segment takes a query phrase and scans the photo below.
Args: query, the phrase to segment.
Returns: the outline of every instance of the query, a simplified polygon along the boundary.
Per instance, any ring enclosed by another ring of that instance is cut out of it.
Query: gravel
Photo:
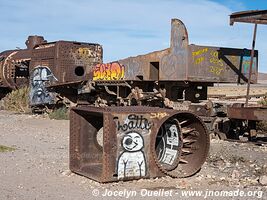
[[[191,177],[184,179],[175,179],[168,177],[153,179],[139,180],[123,182],[117,182],[106,184],[101,184],[84,177],[74,174],[69,170],[68,165],[69,120],[59,120],[61,121],[47,119],[41,116],[16,114],[5,111],[0,111],[0,145],[4,145],[17,149],[10,152],[4,152],[0,153],[0,199],[25,199],[29,200],[34,199],[69,199],[73,200],[86,199],[123,199],[127,197],[125,192],[123,196],[118,197],[115,192],[122,191],[138,191],[137,196],[133,195],[128,199],[200,199],[205,197],[186,198],[179,196],[183,190],[212,191],[222,191],[220,190],[234,191],[241,190],[246,191],[262,192],[262,199],[267,199],[267,188],[266,184],[267,172],[267,146],[257,146],[253,144],[231,142],[216,140],[211,141],[210,155],[199,173]],[[204,199],[257,199],[257,197],[222,197],[212,196]],[[155,191],[160,195],[159,191],[172,191],[177,195],[167,196],[156,196]],[[104,191],[109,191],[112,197],[103,197]],[[97,190],[100,196],[93,196]],[[149,191],[153,191],[151,196],[149,196]]]

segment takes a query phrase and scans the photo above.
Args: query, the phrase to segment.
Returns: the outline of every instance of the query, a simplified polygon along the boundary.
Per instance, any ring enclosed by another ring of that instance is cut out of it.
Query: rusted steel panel
[[[160,51],[153,52],[145,55],[141,55],[136,57],[131,57],[117,61],[126,67],[124,80],[129,80],[186,80],[186,75],[188,47],[188,36],[186,28],[182,21],[176,19],[172,19],[171,26],[171,33],[170,48]]]
[[[267,10],[253,10],[249,11],[245,11],[232,13],[230,16],[230,25],[233,25],[235,21],[236,22],[251,23],[263,24],[267,24]]]
[[[6,51],[0,54],[0,87],[7,87],[13,89],[29,84],[29,79],[34,80],[41,79],[40,82],[49,79],[46,77],[34,77],[32,74],[36,68],[45,68],[52,72],[55,79],[52,83],[55,84],[60,84],[68,82],[87,80],[92,74],[92,66],[102,62],[102,56],[103,54],[101,45],[92,43],[85,43],[64,41],[60,41],[48,43],[42,36],[29,36],[27,41],[24,43],[27,45],[27,49],[22,49]],[[47,76],[43,72],[43,76]]]
[[[16,88],[24,86],[28,84],[29,71],[29,67],[32,53],[34,46],[41,43],[46,42],[42,36],[29,36],[26,42],[25,43],[27,47],[27,49],[22,49],[3,51],[5,52],[0,53],[0,87],[6,87],[12,89],[16,89]]]
[[[248,81],[249,72],[250,56],[251,51],[244,49],[237,49],[216,47],[204,46],[190,45],[189,48],[190,56],[189,54],[188,80],[191,80],[203,82],[207,81],[210,82],[239,82],[243,83]],[[251,83],[257,83],[258,59],[258,52],[256,51],[252,68],[252,74]]]
[[[243,83],[248,81],[251,50],[241,49],[206,46],[189,45],[187,30],[183,22],[177,19],[172,19],[171,26],[171,33],[170,48],[160,51],[156,51],[148,54],[131,57],[114,62],[122,68],[123,68],[123,73],[116,67],[112,69],[112,63],[103,64],[103,66],[94,66],[93,80],[128,80],[161,81],[181,81],[202,82]],[[251,83],[257,83],[258,62],[258,53],[256,50],[252,67],[252,76]]]
[[[30,70],[32,70],[36,67],[46,67],[50,69],[58,81],[52,84],[60,84],[64,83],[69,82],[79,81],[88,79],[90,75],[88,74],[92,74],[92,66],[102,62],[102,47],[97,44],[85,43],[62,41],[57,41],[59,42],[48,43],[36,46],[33,51],[32,59],[31,61]]]
[[[125,74],[122,78],[122,79],[127,80],[158,80],[161,75],[158,73],[160,73],[158,68],[157,70],[157,66],[154,66],[157,62],[159,67],[161,64],[161,60],[164,56],[168,55],[169,49],[165,49],[167,50],[158,51],[147,54],[134,57],[130,57],[122,60],[117,61],[125,67]]]
[[[75,172],[83,175],[100,182],[108,182],[112,181],[136,179],[141,177],[146,178],[152,176],[162,176],[163,174],[156,166],[151,155],[151,142],[152,134],[156,134],[160,124],[159,119],[151,120],[148,111],[156,113],[157,109],[153,108],[141,109],[139,107],[135,108],[133,114],[133,108],[113,108],[107,109],[91,107],[84,108],[73,108],[71,112],[70,151],[70,169]],[[133,165],[125,169],[126,159],[123,158],[132,159]],[[136,138],[134,146],[131,142],[133,138]],[[170,114],[166,114],[166,110],[163,110],[167,117]],[[102,131],[102,136],[98,134]]]
[[[80,82],[88,79],[92,76],[93,70],[92,66],[102,62],[102,48],[99,44],[84,43],[64,41],[60,41],[56,42],[48,43],[38,45],[33,49],[32,54],[30,65],[30,104],[31,106],[43,104],[54,104],[56,100],[56,94],[52,93],[47,90],[47,86],[61,86],[65,84],[69,84],[69,86],[74,82]],[[65,87],[60,89],[67,91]],[[76,95],[74,93],[72,96]]]
[[[131,107],[112,107],[100,108],[87,106],[89,107],[82,107],[72,108],[70,116],[70,169],[74,172],[95,180],[101,182],[109,182],[123,180],[127,180],[158,177],[169,175],[175,177],[189,176],[197,172],[205,160],[209,149],[209,136],[202,122],[195,116],[192,113],[152,107],[137,106]],[[187,127],[183,127],[179,125],[178,120],[191,124]],[[186,134],[182,137],[182,133]],[[188,122],[190,118],[192,121]]]
[[[171,24],[171,30],[170,47],[169,54],[164,56],[161,58],[160,67],[160,77],[159,75],[160,80],[179,80],[183,79],[186,80],[187,75],[188,59],[187,61],[188,50],[188,46],[189,42],[188,39],[188,35],[186,27],[182,21],[177,19],[172,19]]]
[[[259,121],[263,121],[261,120],[267,121],[267,107],[235,107],[229,106],[227,109],[227,114],[229,118],[237,119],[252,120]]]
[[[24,86],[28,84],[28,75],[29,73],[28,68],[30,60],[30,56],[32,51],[32,49],[26,49],[22,50],[14,50],[1,53],[0,58],[1,56],[0,63],[1,72],[0,75],[0,85],[6,87],[13,89],[17,88],[18,87]]]

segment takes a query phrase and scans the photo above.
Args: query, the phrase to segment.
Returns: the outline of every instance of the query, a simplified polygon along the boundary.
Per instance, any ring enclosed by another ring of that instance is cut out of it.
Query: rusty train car
[[[215,83],[248,83],[251,50],[208,46],[202,46],[189,44],[189,40],[187,30],[183,22],[177,19],[173,19],[171,23],[171,33],[170,48],[134,57],[131,57],[106,64],[100,63],[91,68],[90,79],[78,88],[79,95],[84,98],[79,99],[81,104],[88,104],[102,107],[114,105],[121,106],[133,106],[140,105],[164,107],[179,110],[189,110],[202,117],[210,130],[220,133],[225,132],[224,130],[229,130],[228,136],[241,134],[238,132],[233,134],[230,130],[241,130],[245,131],[249,127],[237,129],[230,125],[228,115],[233,112],[233,107],[243,107],[243,104],[239,104],[231,105],[219,102],[212,102],[207,100],[207,88]],[[255,51],[252,65],[251,78],[251,83],[256,83],[258,71],[258,51]],[[243,123],[243,117],[238,126]],[[233,126],[237,126],[234,119]],[[253,126],[255,130],[255,122]]]
[[[134,99],[139,104],[151,102],[160,97],[170,100],[165,102],[175,104],[179,99],[196,103],[207,98],[207,87],[211,86],[215,83],[246,83],[248,80],[248,71],[251,51],[247,49],[240,49],[204,46],[189,44],[188,35],[185,25],[179,19],[173,19],[172,24],[170,48],[143,55],[132,57],[105,64],[98,64],[91,69],[90,78],[85,87],[81,88],[80,93],[84,93],[88,90],[91,91],[90,86],[93,85],[100,86],[95,91],[97,98],[103,94],[103,100],[107,100],[108,104],[113,103],[118,99],[124,99],[124,103],[131,105],[128,100]],[[256,51],[254,57],[252,68],[252,74],[251,83],[257,83],[258,61],[258,52]],[[116,99],[106,99],[113,95]],[[102,88],[103,92],[98,91]]]
[[[30,36],[26,42],[27,49],[11,50],[0,53],[0,89],[2,94],[13,89],[29,84],[32,88],[32,93],[39,90],[32,85],[43,85],[50,90],[62,94],[75,102],[85,99],[89,104],[95,104],[99,101],[107,102],[106,105],[116,104],[131,105],[137,104],[140,105],[148,103],[152,104],[157,102],[156,100],[160,96],[165,99],[165,107],[168,103],[175,107],[177,100],[189,101],[195,103],[207,99],[207,87],[211,86],[215,83],[246,83],[248,80],[248,72],[251,51],[246,49],[239,49],[205,46],[200,46],[189,43],[188,34],[185,26],[179,19],[173,19],[172,24],[170,48],[143,55],[136,56],[105,64],[102,63],[103,51],[101,45],[97,44],[64,41],[50,42],[45,41],[43,37],[39,36]],[[256,84],[257,80],[258,52],[256,51],[254,57],[252,68],[252,75],[251,82]],[[42,101],[39,97],[39,104],[44,104],[50,102]],[[38,100],[32,101],[32,105],[38,104]],[[86,98],[84,94],[89,94]]]
[[[207,99],[207,88],[215,83],[248,83],[251,50],[206,46],[190,45],[186,28],[182,21],[174,18],[171,23],[171,37],[170,48],[146,54],[128,58],[108,63],[101,63],[92,67],[87,81],[80,84],[73,83],[72,87],[76,86],[79,94],[77,100],[79,107],[71,110],[71,130],[70,155],[75,158],[70,161],[70,170],[96,180],[103,182],[153,177],[168,175],[174,177],[188,177],[195,173],[199,170],[206,159],[209,147],[209,133],[214,132],[221,137],[226,136],[235,137],[246,132],[255,133],[255,118],[248,122],[246,118],[237,118],[230,114],[236,113],[232,110],[244,105],[226,104],[219,102],[212,102]],[[131,147],[139,145],[139,139],[141,143],[139,150],[143,162],[149,159],[146,164],[152,166],[146,174],[145,166],[141,167],[137,174],[127,171],[120,162],[125,153],[134,162],[140,162],[137,154],[131,152]],[[256,84],[258,69],[258,52],[255,51],[252,65],[251,82]],[[98,159],[82,158],[89,153],[104,157],[102,161]],[[154,124],[154,131],[143,130],[142,119],[145,124]],[[99,134],[104,136],[103,144],[99,144],[97,138]],[[58,90],[62,85],[53,84],[49,87]],[[83,143],[81,138],[89,138],[88,143]],[[149,110],[150,106],[156,108]],[[133,137],[140,138],[137,140],[133,139]],[[127,132],[130,126],[131,131]]]
[[[0,93],[2,98],[4,96],[9,92],[14,89],[29,85],[30,87],[30,105],[34,106],[37,105],[52,104],[56,103],[57,99],[54,94],[48,91],[46,87],[47,83],[52,83],[56,82],[57,84],[73,82],[79,80],[81,81],[89,78],[88,73],[91,67],[99,63],[102,63],[102,46],[98,44],[77,42],[73,41],[62,41],[48,42],[41,36],[29,36],[27,41],[25,43],[27,47],[26,49],[20,49],[5,51],[0,54]]]

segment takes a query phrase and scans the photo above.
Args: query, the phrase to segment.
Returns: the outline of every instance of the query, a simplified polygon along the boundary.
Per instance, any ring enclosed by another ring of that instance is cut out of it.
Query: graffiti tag
[[[150,118],[153,119],[155,118],[160,119],[164,118],[165,117],[169,115],[165,112],[162,113],[151,113],[150,116],[151,114]]]
[[[149,122],[148,119],[147,119],[141,115],[130,114],[125,121],[124,124],[121,124],[119,120],[117,123],[117,130],[120,131],[126,131],[134,129],[150,130],[153,124],[151,123],[153,122]]]
[[[208,48],[203,48],[205,49],[201,49],[197,51],[192,52],[193,60],[194,60],[194,64],[197,64],[198,65],[202,63],[205,59],[205,57],[203,56],[196,58],[194,58],[205,53],[208,51]]]
[[[210,72],[216,75],[220,75],[223,70],[223,68],[215,66],[209,66],[210,68],[209,72]]]
[[[76,66],[77,65],[90,65],[93,63],[101,63],[102,61],[102,51],[101,47],[97,46],[93,47],[82,47],[73,49],[71,53],[74,58]]]
[[[223,67],[224,65],[222,60],[220,59],[218,59],[218,52],[216,51],[211,51],[210,56],[211,54],[210,63],[216,65]]]
[[[114,63],[101,64],[97,64],[93,69],[93,80],[120,80],[124,78],[125,73],[125,69],[124,65],[120,65],[118,62],[114,62]]]
[[[194,57],[202,54],[207,52],[208,50],[208,48],[203,48],[205,49],[201,49],[197,51],[192,52],[192,56]]]
[[[203,57],[199,57],[201,58],[197,58],[194,63],[197,64],[201,64],[203,62],[205,58]]]
[[[249,56],[244,56],[243,58],[242,65],[243,71],[244,73],[248,73],[249,71],[250,64],[251,60],[251,57]],[[253,58],[252,69],[255,68],[256,64],[256,58],[255,57]]]

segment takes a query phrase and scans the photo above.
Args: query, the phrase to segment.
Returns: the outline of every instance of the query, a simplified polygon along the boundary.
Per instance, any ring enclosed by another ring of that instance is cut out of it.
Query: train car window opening
[[[141,80],[143,80],[143,76],[141,75],[137,75],[136,77]]]
[[[75,75],[79,76],[83,76],[85,72],[84,68],[81,66],[79,66],[75,68]]]
[[[150,79],[153,80],[159,80],[159,62],[150,62]]]

